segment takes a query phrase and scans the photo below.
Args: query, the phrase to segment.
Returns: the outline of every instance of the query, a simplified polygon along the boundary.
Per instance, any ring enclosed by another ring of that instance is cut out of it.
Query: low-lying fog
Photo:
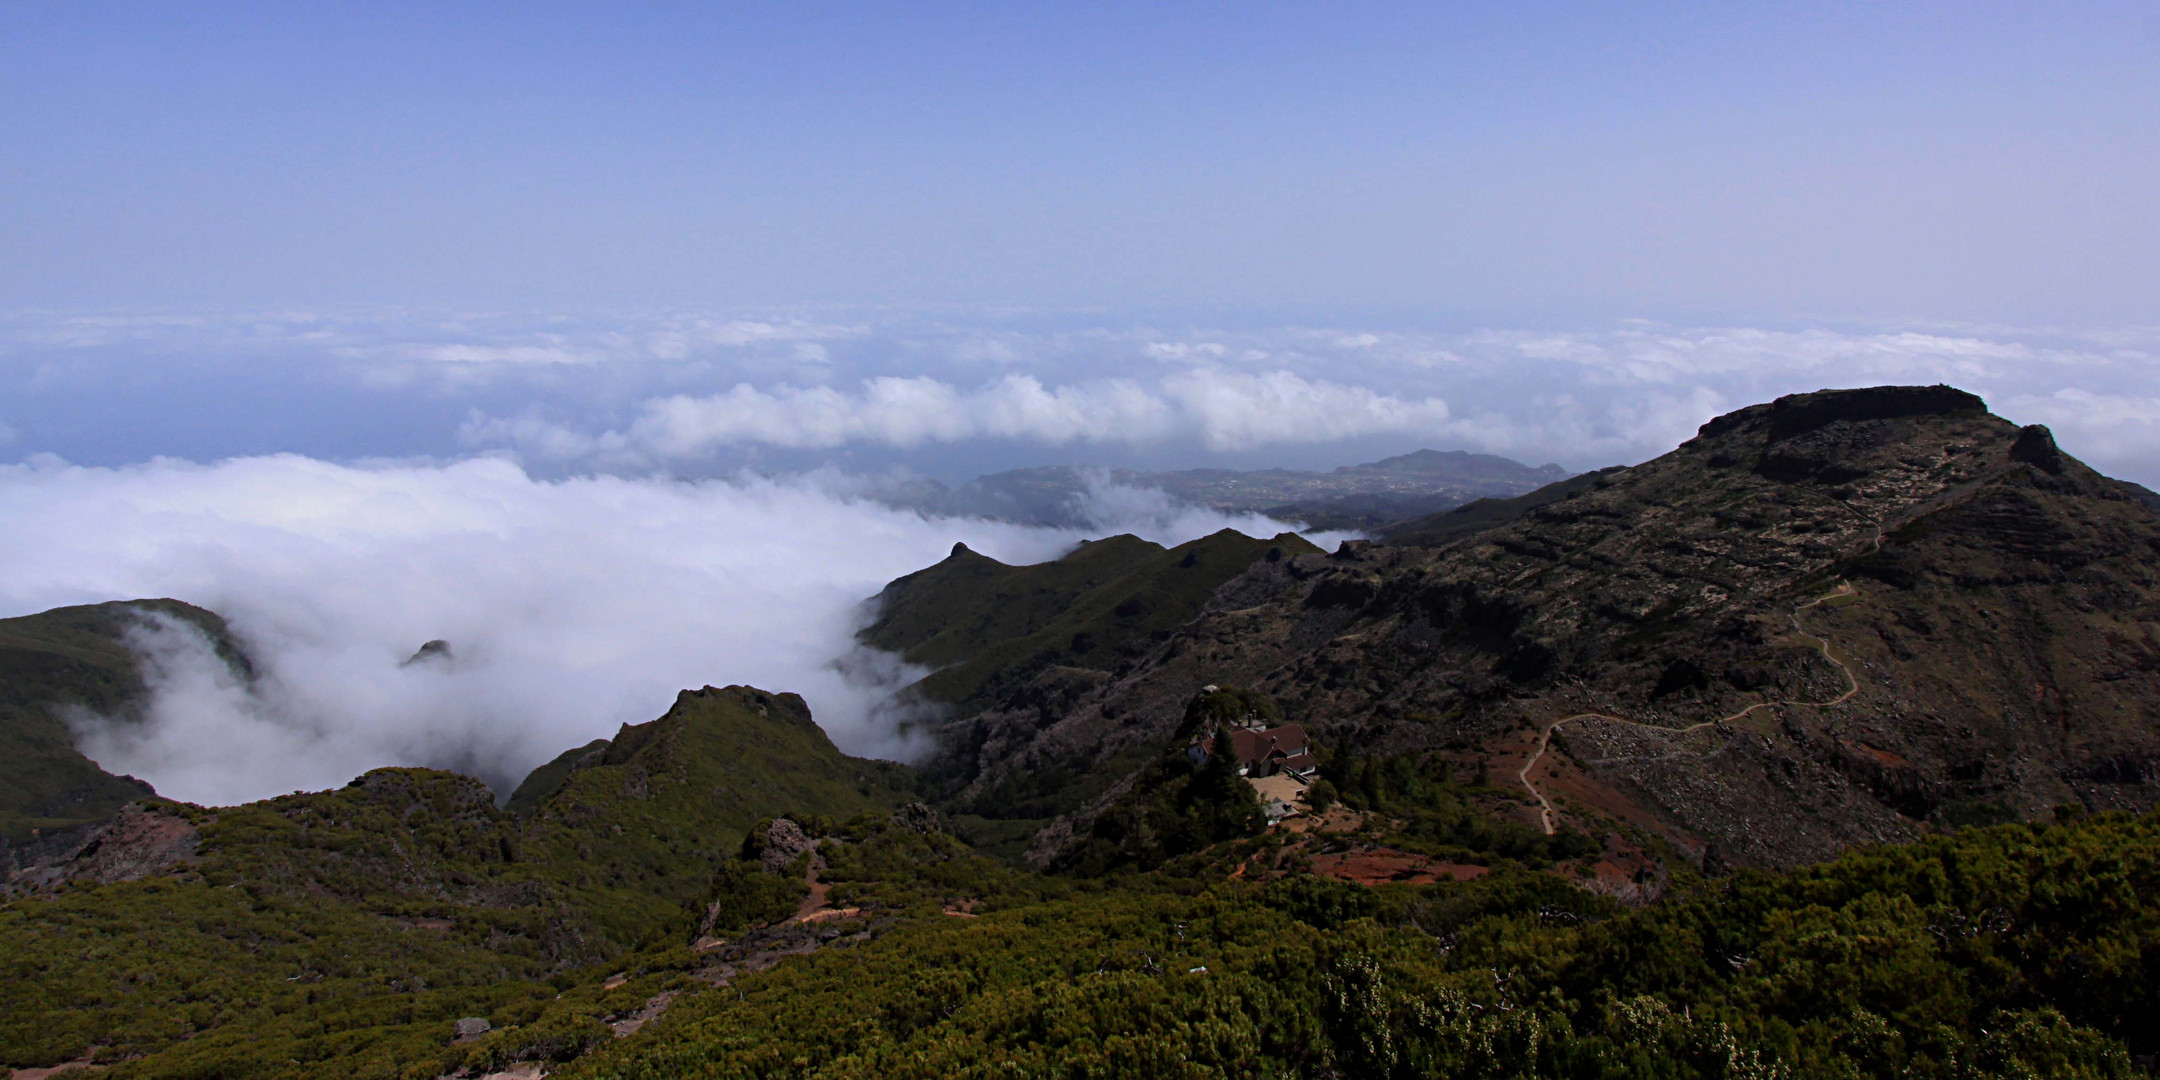
[[[78,715],[79,745],[109,771],[144,777],[166,796],[215,806],[339,784],[374,766],[424,763],[474,773],[503,790],[557,752],[663,713],[679,688],[740,683],[803,694],[834,741],[850,753],[903,758],[922,751],[901,732],[886,699],[908,676],[891,656],[834,663],[851,651],[864,600],[891,579],[943,559],[955,541],[1012,564],[1052,559],[1084,536],[1131,532],[1171,545],[1227,526],[1265,536],[1292,526],[1172,505],[1158,493],[1103,487],[1092,493],[1087,534],[974,519],[929,519],[854,496],[839,476],[689,482],[604,477],[542,482],[507,461],[480,459],[446,465],[355,467],[284,454],[202,465],[170,460],[111,470],[46,463],[0,467],[0,547],[9,552],[0,615],[113,599],[175,597],[226,615],[260,670],[252,686],[233,676],[189,625],[147,619],[133,635],[155,690],[142,726]],[[446,640],[451,657],[406,664],[425,641]]]

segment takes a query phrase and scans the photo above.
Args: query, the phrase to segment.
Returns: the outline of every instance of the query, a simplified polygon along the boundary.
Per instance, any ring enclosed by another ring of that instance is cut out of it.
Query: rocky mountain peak
[[[1905,838],[1975,813],[2040,816],[2061,802],[2132,809],[2160,800],[2160,661],[2160,522],[2132,487],[2103,477],[2061,452],[2048,432],[1990,415],[1980,397],[1943,385],[1800,393],[1724,415],[1664,457],[1578,482],[1485,528],[1430,547],[1351,543],[1336,553],[1257,563],[1223,586],[1202,614],[1090,689],[1050,707],[1015,700],[963,721],[948,743],[982,748],[968,796],[985,802],[1026,775],[1081,774],[1174,735],[1183,702],[1201,684],[1246,684],[1270,694],[1323,745],[1361,754],[1474,757],[1506,777],[1533,764],[1570,795],[1525,822],[1653,821],[1685,851],[1715,843],[1734,864],[1787,865],[1827,856],[1847,844]]]
[[[1929,416],[1966,416],[1986,414],[1985,400],[1968,392],[1940,384],[1932,386],[1888,386],[1854,389],[1835,389],[1783,396],[1765,404],[1750,406],[1712,419],[1699,428],[1700,436],[1716,436],[1744,427],[1762,427],[1771,441],[1790,438],[1840,421],[1855,422]]]
[[[2064,456],[2056,444],[2051,432],[2046,426],[2034,424],[2022,428],[2010,449],[2009,454],[2011,460],[2029,464],[2052,475],[2061,475],[2064,470]]]

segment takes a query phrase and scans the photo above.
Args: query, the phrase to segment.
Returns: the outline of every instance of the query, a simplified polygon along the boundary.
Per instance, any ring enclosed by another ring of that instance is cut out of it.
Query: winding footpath
[[[1828,662],[1837,667],[1848,683],[1847,690],[1829,701],[1776,701],[1753,704],[1731,715],[1701,722],[1682,728],[1672,728],[1602,713],[1579,713],[1556,720],[1544,728],[1534,752],[1518,774],[1518,780],[1539,803],[1542,829],[1546,835],[1554,835],[1556,813],[1553,805],[1532,779],[1532,773],[1549,748],[1553,736],[1562,726],[1582,720],[1603,720],[1669,734],[1682,735],[1743,720],[1757,710],[1786,706],[1797,707],[1827,708],[1846,702],[1858,692],[1859,685],[1852,671],[1832,654],[1828,640],[1806,631],[1799,621],[1801,612],[1833,599],[1857,595],[1857,589],[1842,579],[1831,592],[1803,603],[1794,609],[1790,616],[1795,633],[1814,644]],[[1880,531],[1875,544],[1880,547]]]

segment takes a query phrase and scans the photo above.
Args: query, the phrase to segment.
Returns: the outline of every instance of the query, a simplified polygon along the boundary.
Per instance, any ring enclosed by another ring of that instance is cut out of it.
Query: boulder
[[[777,873],[782,871],[801,854],[815,849],[816,841],[807,834],[798,823],[786,818],[780,818],[758,824],[746,838],[742,853],[744,858],[757,860],[766,871]]]

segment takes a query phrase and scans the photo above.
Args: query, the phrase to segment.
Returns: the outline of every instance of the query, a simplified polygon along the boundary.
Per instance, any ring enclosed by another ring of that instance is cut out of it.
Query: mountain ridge
[[[1050,717],[994,708],[967,722],[1008,738],[991,771],[1088,773],[1169,736],[1190,694],[1203,683],[1247,684],[1276,697],[1318,737],[1359,752],[1488,765],[1497,776],[1524,768],[1553,720],[1581,713],[1617,714],[1650,726],[1575,724],[1552,740],[1561,752],[1538,762],[1569,820],[1649,830],[1691,854],[1768,866],[1814,861],[1852,843],[1911,839],[1935,820],[2043,816],[2061,802],[2134,809],[2152,804],[2159,692],[2146,644],[2160,625],[2160,525],[2135,488],[2100,476],[2060,451],[2046,431],[1994,418],[1978,398],[1945,386],[1796,394],[1709,421],[1694,439],[1652,462],[1604,474],[1497,524],[1425,547],[1349,541],[1337,553],[1256,565],[1223,586],[1201,614],[1115,681],[1085,690]],[[1808,611],[1806,632],[1832,642],[1833,657],[1796,636],[1789,612],[1845,580],[1855,594]],[[1643,731],[1686,728],[1763,702],[1746,724],[1666,736]],[[1848,689],[1840,657],[1861,683],[1852,698],[1829,709],[1767,703],[1829,700]],[[1525,787],[1513,816],[1535,824],[1539,805]],[[2081,716],[2069,741],[2047,733]],[[2097,671],[2097,680],[2065,681],[2065,670]]]

